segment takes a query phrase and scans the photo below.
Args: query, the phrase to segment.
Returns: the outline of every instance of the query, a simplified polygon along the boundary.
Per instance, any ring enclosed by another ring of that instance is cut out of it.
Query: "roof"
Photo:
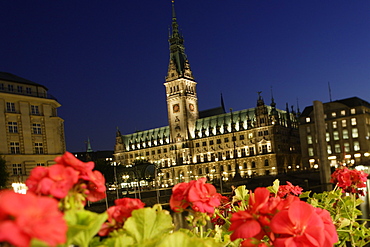
[[[352,97],[348,98],[324,103],[324,105],[334,103],[340,103],[350,108],[358,106],[364,106],[368,108],[370,108],[370,103],[364,100],[357,97]],[[313,106],[307,106],[305,108],[300,116],[301,117],[307,117],[313,110]]]
[[[37,86],[39,86],[44,87],[47,91],[48,89],[44,86],[42,85],[29,80],[23,78],[7,72],[0,72],[0,80],[15,82],[26,84]]]
[[[199,112],[199,118],[204,118],[213,116],[223,114],[225,114],[225,112],[222,106],[218,107],[210,109],[204,110]]]

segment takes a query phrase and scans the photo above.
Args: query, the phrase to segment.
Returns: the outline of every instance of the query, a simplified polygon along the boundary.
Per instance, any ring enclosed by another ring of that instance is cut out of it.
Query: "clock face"
[[[180,111],[180,109],[179,104],[174,104],[173,107],[173,112],[176,113]]]
[[[189,109],[190,111],[194,111],[195,108],[193,104],[190,103],[189,105]]]

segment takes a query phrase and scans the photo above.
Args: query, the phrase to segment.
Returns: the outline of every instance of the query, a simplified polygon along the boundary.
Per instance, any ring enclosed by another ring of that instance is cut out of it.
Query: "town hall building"
[[[168,126],[141,131],[126,135],[122,135],[117,129],[114,155],[116,163],[123,167],[132,168],[123,176],[124,182],[137,181],[133,167],[141,160],[151,163],[157,168],[156,179],[160,187],[168,187],[181,182],[185,182],[205,176],[210,180],[226,181],[236,178],[240,179],[266,175],[274,175],[302,169],[301,164],[301,155],[297,116],[295,112],[287,106],[285,110],[277,109],[272,95],[270,103],[266,105],[260,91],[256,97],[256,105],[248,109],[237,111],[225,111],[221,95],[221,106],[209,110],[199,111],[198,106],[197,83],[194,79],[190,64],[185,53],[184,38],[180,32],[173,3],[172,6],[172,28],[169,40],[170,57],[166,79],[164,83],[166,94],[168,117]],[[148,168],[147,174],[149,178],[153,172]]]

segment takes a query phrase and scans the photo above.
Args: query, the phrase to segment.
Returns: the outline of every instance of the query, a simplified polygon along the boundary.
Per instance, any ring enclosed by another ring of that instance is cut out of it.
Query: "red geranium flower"
[[[206,183],[206,177],[205,179],[204,177],[197,180],[189,187],[188,194],[188,200],[191,204],[192,209],[195,211],[200,212],[211,214],[215,213],[214,212],[215,207],[219,206],[220,204],[221,196],[218,192],[217,194],[216,188],[212,185]]]
[[[36,238],[45,242],[52,246],[63,243],[66,241],[67,226],[63,218],[63,214],[58,209],[58,201],[52,198],[46,197],[39,197],[30,192],[24,195],[8,190],[0,191],[0,202],[12,202],[10,203],[0,203],[0,242],[7,242],[14,246],[25,247],[29,245],[32,238]]]
[[[115,206],[110,207],[107,211],[108,215],[108,222],[104,223],[99,232],[100,237],[101,236],[107,236],[109,233],[122,227],[125,221],[132,215],[132,211],[142,208],[146,205],[140,199],[124,198],[121,199],[119,199],[115,200]]]
[[[292,246],[322,247],[331,246],[336,242],[334,237],[330,238],[326,234],[336,234],[336,232],[332,232],[326,224],[333,225],[334,224],[325,217],[325,225],[321,215],[317,214],[315,208],[311,205],[302,201],[295,201],[290,205],[289,209],[283,210],[277,213],[272,219],[270,227],[276,238],[274,241],[274,246],[278,247],[283,246],[287,247]]]
[[[278,190],[277,195],[280,197],[284,197],[289,194],[297,196],[301,194],[302,194],[303,188],[302,188],[299,186],[295,186],[288,181],[287,180],[287,185],[280,185]]]
[[[337,184],[338,187],[342,188],[344,192],[357,194],[364,195],[364,192],[358,188],[362,188],[366,187],[366,183],[368,175],[365,172],[356,170],[351,170],[346,167],[339,167],[341,168],[337,168],[331,176],[331,180],[330,182]]]
[[[212,185],[206,183],[206,178],[201,178],[197,180],[193,180],[188,183],[180,183],[174,186],[172,190],[173,192],[170,199],[170,206],[173,211],[178,212],[182,211],[190,206],[194,211],[206,213],[213,214],[216,206],[217,208],[220,204],[221,196],[218,192],[217,194],[216,188]]]
[[[54,165],[49,167],[37,167],[32,170],[30,175],[26,182],[29,191],[33,192],[39,195],[51,195],[56,198],[61,199],[67,196],[70,189],[77,183],[78,179],[79,172],[70,167],[66,167],[61,165]]]

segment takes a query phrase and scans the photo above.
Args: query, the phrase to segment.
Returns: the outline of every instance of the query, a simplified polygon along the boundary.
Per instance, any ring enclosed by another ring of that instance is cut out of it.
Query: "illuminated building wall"
[[[10,183],[20,182],[23,183],[28,176],[31,169],[37,166],[47,166],[53,163],[54,158],[58,155],[62,155],[65,151],[64,120],[57,116],[57,109],[60,105],[57,100],[47,93],[47,88],[44,86],[14,75],[9,73],[0,72],[0,113],[0,153],[5,158],[7,167],[10,174]]]

